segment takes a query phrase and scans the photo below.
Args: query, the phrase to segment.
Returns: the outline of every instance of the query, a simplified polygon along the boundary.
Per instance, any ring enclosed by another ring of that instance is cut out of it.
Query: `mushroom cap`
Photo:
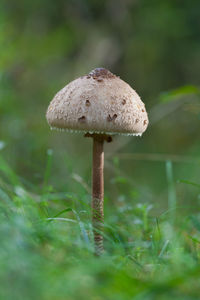
[[[80,131],[92,133],[117,134],[134,135],[141,135],[146,129],[149,123],[147,113],[144,104],[137,93],[125,82],[109,71],[103,68],[97,68],[86,75],[72,81],[57,93],[49,105],[46,115],[47,120],[52,129],[60,129],[72,131]]]

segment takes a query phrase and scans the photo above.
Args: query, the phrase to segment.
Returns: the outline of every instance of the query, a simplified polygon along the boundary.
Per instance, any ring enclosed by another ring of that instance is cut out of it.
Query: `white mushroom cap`
[[[90,74],[81,77],[71,82],[67,85],[55,95],[48,108],[46,116],[49,124],[52,128],[93,133],[115,134],[136,135],[141,135],[146,130],[149,121],[145,107],[138,94],[125,82],[104,68],[98,68],[88,73]]]

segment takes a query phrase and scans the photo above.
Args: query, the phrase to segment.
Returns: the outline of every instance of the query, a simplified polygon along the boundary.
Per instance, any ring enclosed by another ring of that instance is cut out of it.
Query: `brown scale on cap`
[[[91,76],[94,78],[92,79],[97,79],[99,81],[103,79],[99,79],[99,77],[107,79],[110,78],[116,78],[116,75],[115,75],[106,69],[104,68],[97,68],[93,70],[86,76]]]
[[[125,105],[126,104],[126,100],[124,98],[122,101],[122,105]]]
[[[79,118],[78,117],[78,121],[82,123],[84,123],[86,121],[86,117],[84,116],[83,116]]]
[[[89,100],[86,100],[85,104],[88,108],[91,104]]]
[[[144,120],[143,124],[146,125],[147,125],[147,120]]]
[[[111,122],[109,121],[113,121],[117,118],[117,114],[115,114],[112,116],[109,114],[107,118],[108,121]]]

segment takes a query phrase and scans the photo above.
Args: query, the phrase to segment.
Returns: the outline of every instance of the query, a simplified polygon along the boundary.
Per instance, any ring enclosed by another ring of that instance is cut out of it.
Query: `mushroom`
[[[148,117],[144,105],[139,96],[128,84],[106,69],[102,68],[96,68],[87,75],[78,78],[68,84],[55,95],[48,108],[46,115],[47,121],[52,129],[59,129],[74,132],[84,132],[85,136],[93,138],[93,159],[92,182],[92,221],[94,237],[94,242],[95,254],[99,256],[104,252],[103,241],[103,230],[104,214],[103,210],[104,192],[104,151],[103,149],[104,141],[111,142],[112,140],[111,136],[116,134],[136,136],[141,136],[143,132],[147,129],[148,123]]]

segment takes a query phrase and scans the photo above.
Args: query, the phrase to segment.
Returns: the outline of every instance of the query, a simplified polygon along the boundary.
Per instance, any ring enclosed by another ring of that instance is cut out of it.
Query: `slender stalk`
[[[103,149],[104,139],[105,138],[100,135],[94,135],[93,138],[93,161],[92,184],[92,221],[94,237],[94,241],[95,255],[99,256],[104,252],[103,241],[103,234],[102,236],[104,217],[103,207],[104,197],[104,153]]]

